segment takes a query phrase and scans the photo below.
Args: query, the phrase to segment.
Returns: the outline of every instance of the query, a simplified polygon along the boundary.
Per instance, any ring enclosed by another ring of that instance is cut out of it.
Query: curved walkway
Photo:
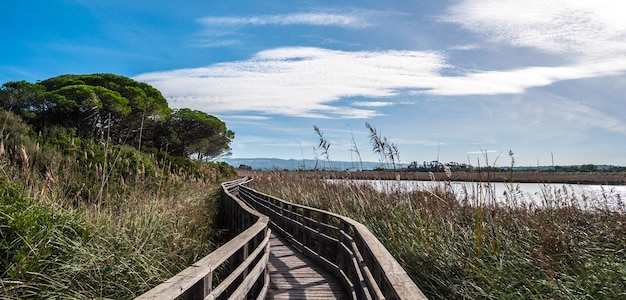
[[[289,243],[280,236],[272,232],[270,239],[270,255],[269,259],[270,283],[268,293],[266,299],[349,299],[344,292],[345,288],[335,276],[306,256],[289,245]]]

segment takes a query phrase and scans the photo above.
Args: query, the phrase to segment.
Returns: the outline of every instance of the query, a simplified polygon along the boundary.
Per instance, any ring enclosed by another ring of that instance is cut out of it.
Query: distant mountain
[[[257,170],[271,170],[275,169],[284,170],[311,170],[315,169],[316,161],[309,159],[302,160],[290,159],[264,158],[223,158],[221,160],[235,167],[245,165]],[[338,170],[342,171],[347,170],[357,170],[361,169],[361,164],[357,161],[353,162],[343,161],[333,161],[329,162],[320,160],[317,163],[317,170]],[[569,166],[516,166],[512,169],[516,171],[528,171],[532,170],[545,171],[555,170],[558,171],[579,171],[580,165],[571,165]],[[381,167],[381,163],[377,162],[362,162],[362,170],[373,170]],[[614,168],[624,168],[610,165],[594,165],[595,169],[599,171],[608,170]],[[395,166],[398,168],[407,168],[406,164]],[[508,170],[508,166],[502,166],[502,170]]]
[[[290,159],[262,158],[224,158],[220,160],[238,168],[241,165],[245,165],[257,170],[269,170],[273,169],[288,170],[298,170],[303,169],[310,170],[314,169],[316,165],[316,161],[307,159],[303,160]],[[316,167],[320,170],[356,170],[361,169],[361,164],[357,161],[353,162],[339,161],[331,161],[331,162],[319,160]],[[381,166],[381,164],[377,162],[362,162],[362,166],[363,170],[372,170]]]

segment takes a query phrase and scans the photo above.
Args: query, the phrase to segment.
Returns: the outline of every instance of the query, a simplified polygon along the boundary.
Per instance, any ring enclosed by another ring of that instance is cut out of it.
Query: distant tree
[[[421,164],[416,161],[411,162],[407,167],[407,171],[432,172],[439,172],[444,171],[447,169],[451,171],[471,171],[472,166],[464,163],[460,163],[452,161],[444,164],[435,160],[436,161],[425,161]]]
[[[436,160],[430,162],[426,161],[425,160],[422,164],[421,171],[426,171],[437,172],[444,171],[446,165],[447,166],[452,170],[455,170],[456,165],[454,164],[456,163],[449,163],[445,165],[442,163]]]
[[[226,129],[225,124],[220,121],[221,124],[219,129],[215,133],[208,137],[200,141],[195,149],[201,160],[214,160],[220,157],[228,156],[232,155],[230,144],[235,137],[235,133],[231,130]]]
[[[169,152],[173,154],[186,157],[196,153],[200,159],[211,159],[229,153],[231,140],[234,138],[234,132],[227,129],[225,123],[213,116],[200,111],[185,108],[175,110],[167,120],[166,125],[171,133],[169,141]]]
[[[143,83],[130,81],[131,82],[123,82],[123,87],[120,87],[120,93],[125,97],[129,99],[131,108],[131,112],[126,119],[126,128],[132,128],[129,131],[129,140],[140,149],[143,144],[145,133],[149,134],[145,139],[149,141],[154,139],[150,135],[159,123],[164,121],[167,116],[172,112],[168,106],[166,100],[158,90],[147,84]],[[149,144],[147,146],[154,146]]]
[[[171,111],[165,99],[158,90],[147,84],[139,82],[127,77],[113,74],[99,74],[77,75],[68,74],[47,79],[38,83],[46,88],[47,94],[46,110],[57,108],[59,109],[50,111],[52,115],[58,115],[59,110],[69,109],[78,115],[90,112],[88,116],[91,121],[91,125],[95,126],[94,131],[101,131],[106,126],[113,140],[138,146],[141,145],[145,125],[145,120],[149,119],[160,123]],[[89,88],[96,97],[91,96],[87,97]],[[79,93],[68,95],[68,91],[74,91]],[[92,101],[85,102],[85,98]],[[155,140],[151,136],[148,140]],[[59,94],[65,98],[58,97]],[[74,111],[79,108],[79,112]]]
[[[144,145],[152,149],[163,150],[175,155],[187,157],[193,155],[205,160],[213,159],[230,153],[230,145],[235,133],[227,129],[225,123],[215,117],[202,112],[189,109],[180,109],[173,112],[168,106],[167,101],[157,89],[145,83],[138,82],[130,78],[113,74],[99,74],[77,75],[68,74],[47,79],[34,84],[22,81],[4,83],[0,91],[0,108],[13,113],[32,126],[34,132],[44,135],[54,135],[54,132],[71,132],[83,138],[101,138],[116,144],[125,144],[135,146],[140,150]]]
[[[117,92],[99,86],[81,85],[70,85],[45,93],[44,98],[44,104],[43,108],[40,112],[41,117],[39,122],[42,127],[51,122],[67,127],[71,127],[76,129],[79,135],[87,137],[93,137],[102,136],[104,131],[105,127],[112,126],[118,124],[124,117],[130,113],[129,101]]]
[[[40,107],[42,94],[45,92],[45,88],[41,85],[29,83],[25,81],[11,81],[3,84],[0,90],[0,106],[6,110],[12,112],[26,120],[32,119],[36,117],[36,109]]]
[[[580,171],[585,172],[595,172],[599,169],[593,164],[584,164],[579,167],[579,169]]]
[[[249,170],[249,171],[253,169],[251,166],[244,164],[240,164],[238,168],[238,169],[243,170]]]

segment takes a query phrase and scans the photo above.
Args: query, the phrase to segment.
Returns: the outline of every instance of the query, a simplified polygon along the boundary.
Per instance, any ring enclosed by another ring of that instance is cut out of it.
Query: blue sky
[[[365,126],[367,121],[399,148],[402,163],[432,161],[509,165],[508,150],[512,150],[517,165],[563,165],[588,163],[626,165],[626,17],[626,2],[601,0],[546,0],[284,1],[148,1],[29,0],[4,2],[0,17],[3,45],[0,49],[0,81],[36,81],[63,74],[115,73],[148,83],[161,90],[172,108],[189,107],[220,117],[236,133],[232,157],[313,158],[318,139],[312,128],[317,125],[331,144],[329,155],[332,160],[356,160],[353,138],[363,160],[375,161]]]

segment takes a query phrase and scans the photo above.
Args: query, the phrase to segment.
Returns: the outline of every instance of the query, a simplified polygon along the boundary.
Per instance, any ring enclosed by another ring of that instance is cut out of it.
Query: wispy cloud
[[[368,107],[381,107],[390,106],[394,104],[393,102],[373,101],[356,101],[351,104],[355,106]]]
[[[620,75],[626,71],[626,58],[615,59],[608,61],[593,63],[574,64],[569,66],[555,67],[530,67],[512,70],[476,72],[469,73],[464,76],[442,77],[434,79],[431,83],[431,89],[420,92],[433,95],[450,96],[479,95],[516,94],[522,93],[529,88],[547,86],[559,81],[589,78]]]
[[[440,20],[461,25],[465,29],[481,34],[493,41],[499,43],[503,42],[516,47],[526,47],[550,53],[575,55],[579,56],[599,58],[609,55],[622,55],[626,53],[626,18],[622,15],[626,8],[626,2],[611,0],[549,0],[528,0],[524,1],[512,0],[464,0],[448,9],[447,13]]]
[[[194,42],[194,46],[200,48],[213,48],[226,47],[238,45],[242,44],[243,43],[239,40],[230,39],[218,40],[214,40],[204,39],[206,40],[201,40]]]
[[[327,10],[313,10],[306,12],[266,15],[238,16],[209,16],[195,20],[202,26],[196,36],[199,40],[193,43],[198,47],[212,48],[227,47],[243,44],[245,40],[249,40],[249,34],[245,30],[249,27],[273,27],[272,31],[278,27],[301,26],[353,29],[361,29],[373,26],[369,20],[374,20],[384,14],[383,12],[363,10]],[[308,38],[316,40],[320,43],[346,44],[347,42],[319,36],[314,37],[310,35]]]
[[[448,67],[444,56],[436,52],[412,51],[341,51],[316,48],[290,47],[259,52],[249,60],[211,65],[207,67],[141,74],[136,79],[150,83],[161,90],[174,107],[184,106],[213,112],[254,111],[266,113],[304,117],[333,118],[370,118],[380,114],[372,108],[388,105],[390,101],[356,102],[349,106],[339,106],[332,102],[349,97],[384,98],[388,99],[408,90],[410,94],[422,94],[444,96],[519,94],[530,88],[550,85],[558,81],[618,75],[626,70],[626,59],[595,63],[584,63],[560,67],[531,67],[512,70],[494,71],[475,71],[459,76],[442,76],[441,70]]]
[[[477,44],[468,44],[466,45],[461,45],[450,47],[449,50],[460,51],[466,51],[482,49],[483,47]]]
[[[481,155],[497,153],[501,153],[501,151],[495,150],[482,150],[480,151],[468,151],[467,154],[472,155]]]
[[[137,80],[148,82],[161,90],[174,107],[184,106],[216,112],[239,111],[257,111],[265,113],[307,117],[358,118],[368,118],[378,115],[377,111],[347,106],[335,106],[330,103],[346,97],[359,96],[373,98],[387,97],[397,95],[399,90],[409,88],[424,88],[423,79],[436,77],[439,69],[445,66],[441,55],[434,52],[406,51],[354,52],[339,51],[316,48],[297,48],[281,48],[260,52],[249,60],[218,64],[202,68],[187,69],[143,74],[136,77]]]
[[[582,130],[588,130],[591,128],[602,128],[608,131],[618,132],[616,133],[626,134],[626,125],[620,114],[616,114],[616,116],[612,116],[612,112],[598,109],[596,105],[579,102],[574,102],[569,99],[560,96],[550,95],[550,103],[542,103],[545,112],[539,112],[547,115],[546,120],[553,120],[557,119],[565,121],[568,127],[563,129],[563,131],[571,130],[572,126],[576,126]],[[612,105],[617,111],[622,111],[622,105],[617,103]],[[546,95],[537,95],[541,97]]]
[[[269,114],[323,118],[370,118],[381,114],[375,109],[399,103],[400,94],[417,95],[452,96],[521,94],[532,88],[548,86],[561,81],[621,75],[626,71],[626,19],[619,15],[621,5],[613,1],[556,0],[552,1],[466,0],[449,8],[439,20],[457,24],[498,44],[535,49],[550,54],[565,54],[565,65],[531,66],[499,70],[469,70],[450,66],[448,57],[438,51],[343,51],[309,47],[284,47],[258,52],[251,59],[211,65],[206,67],[140,74],[136,79],[150,83],[161,90],[174,107],[185,106],[217,113],[222,112],[251,111]],[[208,17],[200,20],[203,24],[228,26],[297,25],[363,27],[368,25],[366,14],[316,12],[245,17]],[[461,45],[447,50],[490,50],[480,47],[485,41],[478,43]],[[352,97],[370,99],[347,104],[337,101]],[[454,69],[463,71],[454,76],[443,75]],[[606,127],[615,127],[615,124],[597,124]]]
[[[267,15],[240,17],[206,17],[198,20],[200,23],[211,26],[258,26],[271,25],[275,26],[296,25],[325,26],[329,26],[355,28],[362,28],[371,26],[366,20],[354,13],[347,13],[312,12],[310,13],[299,13],[287,14]]]

